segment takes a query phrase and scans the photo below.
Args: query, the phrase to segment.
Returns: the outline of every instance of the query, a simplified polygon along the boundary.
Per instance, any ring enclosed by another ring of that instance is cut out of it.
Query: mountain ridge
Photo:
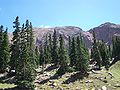
[[[88,48],[91,48],[92,44],[92,38],[93,40],[92,32],[94,31],[96,35],[96,37],[98,40],[102,40],[106,42],[105,43],[111,44],[112,42],[112,37],[116,35],[120,35],[120,26],[119,24],[109,23],[111,22],[106,22],[102,24],[87,31],[83,31],[80,27],[74,26],[60,26],[45,28],[38,28],[34,27],[33,29],[35,41],[36,45],[38,45],[44,41],[44,37],[49,34],[52,34],[55,29],[57,31],[57,35],[58,35],[62,34],[64,37],[66,44],[68,41],[68,36],[72,36],[71,37],[79,35],[81,32],[81,36],[82,34],[84,41],[85,39],[85,43]],[[12,34],[9,34],[10,39],[11,41],[12,35]]]

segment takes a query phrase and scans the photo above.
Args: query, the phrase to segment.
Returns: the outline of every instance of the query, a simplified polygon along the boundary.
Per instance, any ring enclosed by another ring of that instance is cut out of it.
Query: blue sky
[[[78,26],[82,28],[84,30],[88,30],[105,22],[111,22],[115,23],[120,24],[120,0],[0,0],[0,25],[4,25],[4,27],[8,27],[9,29],[9,31],[13,31],[13,27],[12,29],[13,24],[14,23],[12,23],[17,15],[21,18],[20,19],[21,25],[27,19],[28,19],[32,22],[34,27],[40,27],[59,26]]]

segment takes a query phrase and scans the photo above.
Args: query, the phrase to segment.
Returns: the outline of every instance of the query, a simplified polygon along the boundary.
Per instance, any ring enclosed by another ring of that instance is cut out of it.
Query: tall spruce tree
[[[24,24],[23,23],[22,29],[20,33],[20,41],[21,39],[20,44],[20,48],[21,48],[20,52],[19,56],[20,54],[20,60],[18,61],[19,65],[18,63],[17,68],[16,77],[18,81],[21,81],[27,79],[27,71],[28,67],[27,69],[28,65],[29,61],[28,63],[29,59],[28,56],[29,58],[29,56],[27,44],[27,42],[26,37],[27,39],[26,33],[24,28]]]
[[[29,47],[30,49],[30,27],[29,20],[26,20],[25,27],[27,38],[27,44]]]
[[[19,56],[20,54],[19,59],[17,62],[18,62],[17,66],[16,73],[17,82],[20,87],[33,88],[32,86],[34,85],[32,83],[35,78],[36,75],[35,70],[36,65],[35,67],[34,64],[30,57],[31,57],[30,54],[31,56],[30,52],[31,54],[30,45],[30,41],[28,39],[28,34],[27,36],[28,33],[26,27],[25,28],[23,23],[22,29],[20,33],[20,46],[19,44],[20,48],[20,52]]]
[[[70,63],[69,57],[67,52],[65,48],[63,36],[62,38],[62,35],[60,35],[59,40],[60,44],[59,49],[59,61],[58,61],[60,66],[57,72],[57,74],[64,74],[68,69],[68,67]]]
[[[80,39],[82,39],[81,36],[77,36],[76,44],[77,42],[76,49],[77,47],[76,51],[77,49],[76,54],[77,55],[76,62],[77,62],[76,65],[76,69],[80,71],[82,74],[86,74],[88,69],[88,63],[89,57],[88,50],[86,49],[84,44],[82,40]]]
[[[8,30],[7,28],[5,32],[4,33],[3,39],[4,38],[2,45],[3,51],[4,52],[2,52],[4,56],[4,59],[5,67],[8,67],[8,63],[10,59],[10,54],[9,50],[10,50],[8,37],[8,33],[7,30]]]
[[[58,65],[58,43],[57,34],[56,30],[54,30],[52,43],[52,62],[56,65]]]
[[[25,29],[27,37],[27,46],[29,50],[29,58],[31,62],[32,67],[37,68],[37,64],[36,60],[35,51],[34,38],[33,34],[32,23],[28,21],[30,20],[26,20]]]
[[[45,43],[44,44],[44,48],[45,60],[45,64],[50,63],[52,58],[51,57],[50,47],[51,47],[48,43],[48,36],[46,35]]]
[[[108,52],[110,60],[111,62],[112,58],[112,45],[108,45]]]
[[[0,72],[5,72],[7,67],[8,67],[8,62],[10,58],[9,47],[9,43],[8,39],[7,28],[5,32],[4,31],[2,24],[0,27]]]
[[[20,54],[19,56],[20,53],[20,45],[19,47],[20,43],[20,25],[19,18],[18,15],[13,23],[14,24],[13,28],[15,29],[13,33],[12,43],[11,48],[11,56],[10,63],[9,63],[11,68],[9,69],[13,70],[16,70],[16,67],[18,63],[17,63],[19,59]]]
[[[35,79],[36,73],[35,69],[37,68],[37,64],[35,52],[35,46],[34,42],[33,29],[31,21],[29,24],[29,20],[26,20],[26,24],[25,29],[27,37],[26,40],[27,38],[27,45],[28,49],[29,53],[28,51],[29,55],[29,62],[28,60],[29,64],[28,67],[29,65],[29,69],[30,77],[33,79]]]
[[[91,57],[95,62],[96,60],[96,66],[99,68],[97,69],[101,69],[101,66],[102,62],[100,52],[98,46],[98,45],[95,34],[93,31],[93,46],[91,52]]]
[[[68,40],[69,38],[68,45],[69,45],[68,48],[69,57],[70,57],[71,51],[71,37],[69,35]]]
[[[100,42],[99,40],[98,44],[100,53],[102,60],[102,65],[106,67],[107,69],[109,67],[110,61],[109,53],[108,52],[108,48],[106,44],[102,41]]]
[[[120,49],[120,37],[119,36],[115,36],[114,38],[113,36],[112,49],[113,49],[112,52],[112,56],[114,59],[111,64],[111,65],[118,61],[119,59],[120,61],[120,51],[119,53]]]
[[[50,49],[51,53],[52,51],[52,37],[50,33],[48,36],[48,42]]]
[[[29,33],[31,35],[27,35],[31,37],[27,37],[31,40],[29,41],[30,45],[29,43],[30,50],[30,60],[32,65],[33,63],[33,67],[36,68],[37,68],[37,62],[35,56],[35,48],[34,39],[33,30],[32,23],[30,21],[29,30],[30,30]]]
[[[52,37],[50,33],[48,36],[48,51],[50,55],[50,63],[52,63],[52,46],[53,48],[52,41]]]
[[[116,57],[117,55],[116,50],[117,52],[116,45],[116,38],[118,37],[113,37],[112,40],[112,58]]]
[[[75,66],[76,64],[76,57],[77,59],[76,52],[76,42],[74,36],[72,39],[71,46],[70,59],[70,66]]]
[[[81,37],[77,36],[76,45],[76,63],[77,61],[76,65],[76,69],[81,71],[82,67],[82,56],[81,53],[82,55],[81,47],[82,49],[81,44],[80,38]]]
[[[43,45],[40,45],[39,50],[40,53],[39,58],[39,64],[41,65],[45,64],[45,58],[44,53],[44,49]]]
[[[45,61],[46,63],[44,51],[44,47],[41,43],[40,48],[40,56],[39,54],[40,58],[39,56],[39,62],[42,67],[42,73],[44,73]]]
[[[4,32],[3,27],[1,24],[0,29],[0,71],[3,72],[4,72],[4,71],[6,67],[6,66],[4,62],[4,58],[3,51],[4,51],[2,47],[3,42],[4,38],[3,36],[4,36],[3,30]]]

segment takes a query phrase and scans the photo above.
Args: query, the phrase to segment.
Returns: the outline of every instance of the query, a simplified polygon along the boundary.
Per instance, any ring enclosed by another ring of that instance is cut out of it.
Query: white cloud
[[[43,25],[43,24],[39,26],[42,28],[50,28],[50,26],[48,25]]]

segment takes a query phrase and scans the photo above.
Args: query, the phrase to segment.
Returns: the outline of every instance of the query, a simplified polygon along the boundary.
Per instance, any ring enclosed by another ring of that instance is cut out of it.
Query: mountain
[[[118,35],[120,35],[120,25],[119,24],[109,23],[111,22],[107,22],[103,24],[102,24],[99,26],[89,30],[90,34],[91,33],[94,31],[96,35],[96,37],[98,40],[102,40],[107,43],[110,44],[112,43],[112,37]]]
[[[48,34],[53,34],[53,31],[56,30],[57,32],[58,37],[61,34],[64,36],[65,42],[67,46],[68,40],[68,36],[72,36],[70,37],[76,36],[81,34],[82,35],[86,45],[89,48],[91,48],[92,44],[92,38],[93,40],[92,32],[94,31],[96,35],[96,37],[98,40],[102,40],[109,44],[113,43],[112,42],[112,37],[116,35],[120,35],[120,25],[108,22],[105,23],[100,25],[96,27],[91,29],[88,31],[84,31],[80,28],[75,26],[63,26],[59,27],[43,28],[33,28],[34,36],[36,45],[38,45],[42,43],[43,41],[44,43],[44,39],[47,33]],[[9,38],[11,41],[12,36],[11,32],[9,35],[10,38]]]
[[[70,37],[76,36],[81,34],[82,35],[84,40],[85,40],[87,48],[88,47],[92,45],[90,45],[91,43],[92,37],[91,39],[92,35],[88,32],[86,32],[81,29],[81,28],[73,26],[62,26],[64,27],[60,27],[46,28],[34,28],[34,33],[36,44],[38,45],[43,42],[44,42],[44,38],[46,35],[47,34],[53,34],[53,31],[56,30],[58,37],[61,33],[63,35],[66,43],[67,45],[68,40],[68,36],[72,36]]]

